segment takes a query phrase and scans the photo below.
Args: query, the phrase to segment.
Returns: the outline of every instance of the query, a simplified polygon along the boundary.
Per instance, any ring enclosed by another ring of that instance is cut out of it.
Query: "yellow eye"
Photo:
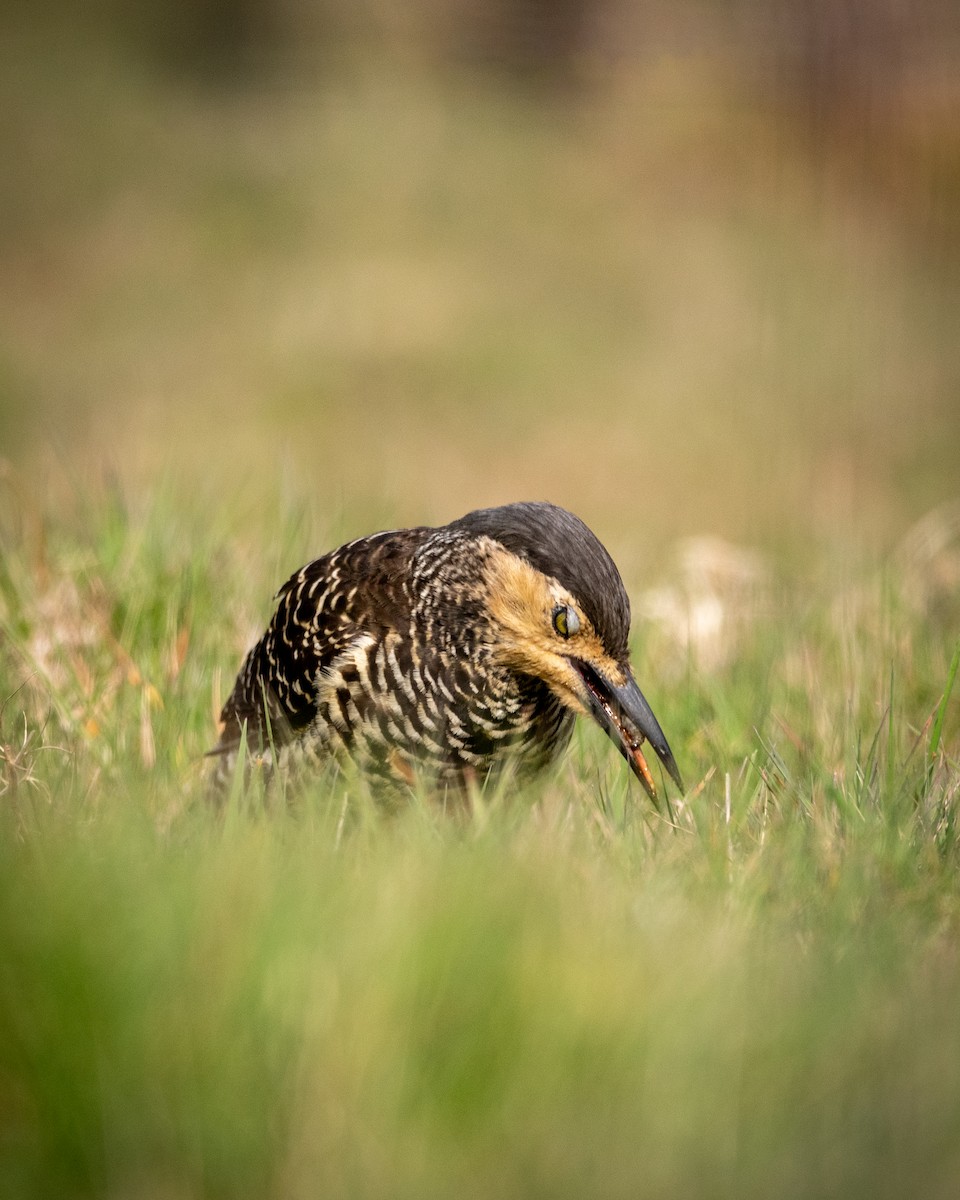
[[[575,610],[569,606],[559,606],[554,610],[552,622],[553,627],[557,634],[564,638],[568,638],[578,633],[580,628],[580,620]]]

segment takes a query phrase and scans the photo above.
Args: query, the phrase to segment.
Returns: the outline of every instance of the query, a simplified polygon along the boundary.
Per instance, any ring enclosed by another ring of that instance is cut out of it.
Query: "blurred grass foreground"
[[[360,0],[97,1],[80,12],[51,0],[0,14],[0,950],[0,1196],[186,1200],[199,1197],[955,1197],[960,1189],[960,338],[960,30],[949,0],[636,4],[623,0]],[[221,699],[287,573],[347,537],[521,498],[549,498],[581,514],[615,554],[634,602],[634,661],[691,789],[669,823],[652,813],[602,735],[582,728],[565,763],[529,788],[493,790],[452,814],[422,796],[384,815],[358,779],[324,778],[288,804],[250,788],[218,815],[204,802],[203,765]]]

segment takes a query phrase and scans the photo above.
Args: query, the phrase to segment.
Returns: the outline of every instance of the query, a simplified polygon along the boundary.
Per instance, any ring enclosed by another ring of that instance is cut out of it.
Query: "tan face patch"
[[[492,647],[498,658],[513,669],[541,679],[548,684],[563,703],[579,712],[585,712],[585,686],[579,673],[568,660],[573,657],[586,661],[615,685],[622,685],[626,678],[618,663],[606,651],[594,628],[578,602],[556,579],[543,574],[515,555],[494,543],[488,562],[487,576],[489,609],[499,638]],[[553,627],[553,615],[558,605],[570,606],[579,617],[579,631],[567,639],[559,635]]]

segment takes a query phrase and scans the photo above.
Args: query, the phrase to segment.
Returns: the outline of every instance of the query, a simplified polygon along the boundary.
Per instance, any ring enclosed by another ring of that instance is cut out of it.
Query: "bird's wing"
[[[409,585],[412,555],[429,530],[420,528],[370,536],[348,544],[296,571],[277,593],[278,607],[263,637],[247,654],[231,694],[221,712],[221,738],[211,754],[224,755],[238,748],[245,725],[247,745],[256,752],[272,741],[276,746],[289,742],[316,714],[318,681],[329,666],[362,638],[378,637],[409,620],[411,601]]]

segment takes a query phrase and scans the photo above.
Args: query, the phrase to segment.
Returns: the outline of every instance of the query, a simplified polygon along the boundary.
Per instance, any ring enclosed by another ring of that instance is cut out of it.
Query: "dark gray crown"
[[[543,573],[556,579],[577,599],[611,655],[621,661],[627,656],[630,621],[630,605],[619,571],[606,549],[582,520],[565,509],[546,502],[520,502],[503,506],[473,511],[451,524],[451,528],[490,537]]]

